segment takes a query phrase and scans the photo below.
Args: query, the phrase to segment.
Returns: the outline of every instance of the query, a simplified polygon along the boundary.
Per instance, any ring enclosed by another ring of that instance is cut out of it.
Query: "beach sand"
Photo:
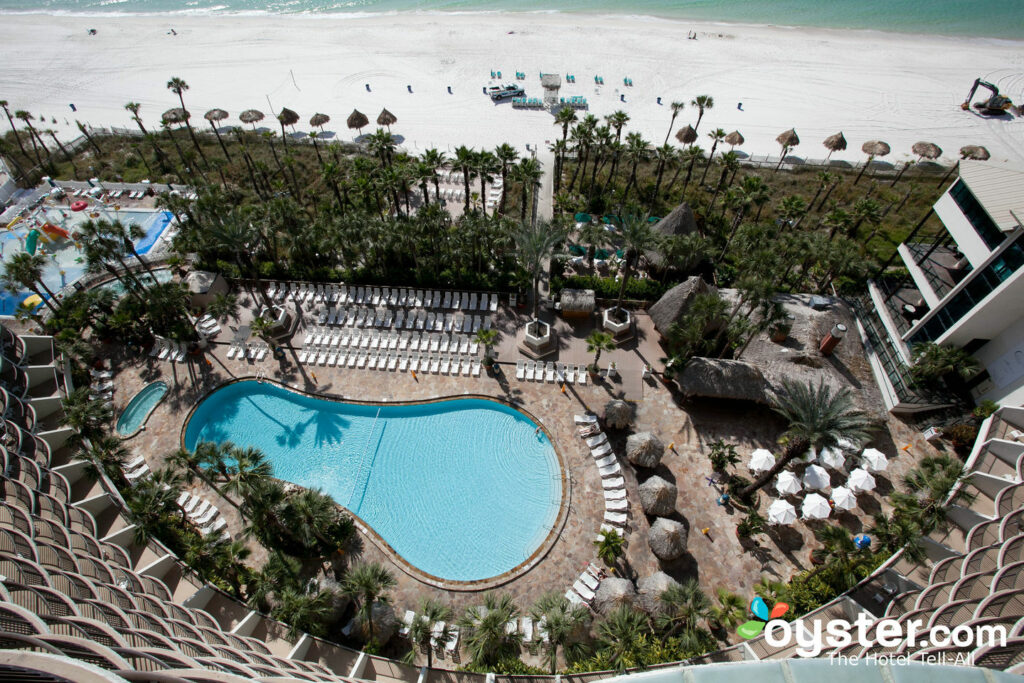
[[[395,15],[247,16],[87,16],[5,15],[0,58],[0,95],[15,109],[27,109],[65,137],[75,137],[74,117],[95,126],[133,126],[123,104],[137,100],[146,126],[157,129],[161,112],[179,104],[164,84],[175,75],[191,85],[184,98],[197,126],[208,127],[201,114],[214,106],[229,110],[233,124],[241,110],[254,107],[268,114],[287,106],[301,114],[304,131],[313,112],[326,112],[333,120],[325,127],[343,141],[354,138],[343,122],[356,107],[374,121],[383,106],[398,116],[394,131],[410,152],[459,146],[490,147],[508,141],[521,149],[555,140],[561,133],[548,112],[513,110],[510,104],[495,105],[481,92],[494,68],[510,83],[516,71],[525,71],[527,96],[540,97],[539,72],[573,73],[577,83],[563,85],[561,94],[586,96],[592,113],[600,117],[622,108],[632,117],[625,132],[639,131],[657,147],[665,138],[673,99],[688,102],[699,93],[713,95],[716,104],[700,123],[701,145],[711,147],[705,133],[715,128],[741,131],[747,142],[738,151],[760,155],[778,155],[777,134],[794,126],[802,142],[791,154],[810,160],[825,158],[824,137],[843,130],[850,148],[833,159],[862,160],[861,143],[874,138],[891,144],[890,163],[913,158],[910,146],[921,139],[943,147],[943,162],[954,161],[962,144],[982,144],[996,160],[1024,164],[1024,117],[990,119],[959,109],[975,77],[994,81],[1018,105],[1024,100],[1024,42],[684,22],[638,17],[561,14],[400,14]],[[697,112],[688,105],[676,121],[676,128],[696,122]],[[594,86],[595,73],[604,77],[605,86]],[[624,76],[633,79],[634,87],[623,87]]]

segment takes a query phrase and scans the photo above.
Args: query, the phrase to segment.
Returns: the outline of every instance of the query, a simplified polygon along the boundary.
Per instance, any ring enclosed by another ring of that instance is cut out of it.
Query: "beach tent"
[[[748,465],[749,469],[753,472],[764,472],[769,470],[775,465],[776,460],[773,454],[766,449],[760,448],[753,452]]]
[[[831,507],[827,499],[817,493],[811,493],[804,500],[801,509],[803,519],[824,519],[829,517],[831,512]]]
[[[777,499],[771,503],[768,509],[768,519],[769,523],[775,525],[780,524],[787,525],[791,524],[795,521],[797,516],[794,506],[787,501],[781,499]]]

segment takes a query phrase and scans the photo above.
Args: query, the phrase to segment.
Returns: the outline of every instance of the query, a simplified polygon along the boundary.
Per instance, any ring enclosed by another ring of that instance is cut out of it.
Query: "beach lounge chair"
[[[460,303],[461,304],[463,300],[463,295],[459,292],[453,292],[452,297],[452,303],[451,308],[456,309],[461,309]]]
[[[587,385],[587,377],[588,373],[585,365],[579,365],[577,372],[577,377],[579,385]]]
[[[347,360],[346,367],[351,368],[355,368],[359,359],[358,355],[354,352],[349,355]]]
[[[594,591],[584,584],[582,581],[578,580],[573,586],[573,590],[581,596],[585,602],[589,603],[593,600],[595,595]]]
[[[526,381],[532,381],[534,378],[536,362],[532,360],[526,360],[525,363],[525,377]]]
[[[211,505],[211,506],[203,515],[194,517],[193,521],[196,525],[201,527],[206,525],[213,521],[217,517],[219,516],[219,511],[216,507]]]
[[[398,369],[400,372],[404,372],[408,369],[409,359],[406,355],[402,355],[399,358]]]
[[[533,621],[531,617],[525,616],[520,619],[520,632],[522,636],[523,642],[530,642],[533,638]]]
[[[468,358],[462,360],[462,376],[469,376],[473,369],[473,362]]]
[[[602,478],[609,477],[620,474],[621,472],[621,468],[617,461],[607,467],[599,468],[599,473]]]
[[[307,362],[310,351],[304,349],[299,352],[298,359],[299,363],[304,364]],[[228,357],[231,358],[233,357],[233,352],[237,351],[236,347],[232,347],[228,353]]]
[[[489,311],[493,312],[497,311],[498,305],[498,294],[492,294],[490,298]]]
[[[347,357],[347,352],[341,351],[338,356],[336,364],[337,367],[344,367],[346,363]]]
[[[579,581],[583,582],[587,587],[593,591],[597,591],[600,581],[600,580],[588,571],[584,571],[580,576]]]
[[[526,367],[526,361],[519,359],[521,360],[517,360],[516,367],[516,379],[521,380],[525,379]]]
[[[412,625],[416,615],[412,610],[407,610],[402,620],[402,625],[398,632],[399,636],[404,637],[408,636]]]
[[[205,535],[209,535],[214,534],[222,529],[227,526],[227,522],[224,518],[220,518],[212,523],[202,528],[202,533]]]
[[[574,415],[574,420],[576,424],[590,424],[598,422],[598,416],[591,414],[585,414],[581,415],[577,414],[578,415]]]
[[[183,505],[191,498],[191,494],[188,492],[182,492],[176,501],[176,504],[180,507]]]
[[[579,595],[570,589],[566,591],[565,596],[568,601],[573,604],[578,605],[583,605],[585,604],[582,599]]]
[[[431,374],[438,374],[440,366],[440,358],[436,356],[432,356],[430,363],[430,370],[429,370]]]
[[[361,369],[366,367],[369,359],[368,353],[361,353],[357,360],[357,367]]]
[[[604,489],[604,496],[606,501],[617,500],[624,500],[626,497],[626,493],[624,489]]]
[[[212,506],[212,503],[204,499],[196,508],[186,513],[188,517],[193,520],[200,518],[208,512]]]
[[[150,470],[149,466],[145,464],[140,467],[132,472],[126,473],[125,478],[130,482],[134,482],[149,474]]]
[[[170,356],[172,349],[170,343],[165,340],[161,339],[159,341],[162,347],[157,357],[160,360],[170,360]]]
[[[586,439],[586,442],[589,448],[593,449],[597,447],[602,444],[607,442],[607,435],[602,432],[597,435]]]
[[[628,517],[625,513],[606,511],[604,517],[606,523],[613,526],[623,526],[626,524]]]
[[[448,357],[444,357],[441,361],[440,366],[440,374],[448,374],[450,366],[450,361]]]
[[[595,460],[596,467],[601,468],[608,467],[616,462],[616,458],[614,454],[610,454]]]
[[[335,352],[333,352],[328,355],[327,364],[328,367],[334,367],[337,363],[337,358],[338,354]]]
[[[317,364],[321,366],[325,366],[328,358],[328,354],[327,350],[321,350],[318,356],[317,360]]]
[[[628,503],[625,499],[615,500],[608,500],[606,497],[606,510],[617,511],[624,511],[628,510]]]
[[[595,448],[591,452],[593,457],[598,458],[611,453],[612,449],[610,444],[604,443]]]
[[[622,488],[624,487],[624,479],[621,477],[616,477],[614,478],[604,479],[602,483],[605,490],[612,490]]]
[[[478,359],[473,359],[472,362],[471,373],[473,377],[481,377],[481,363]]]
[[[601,428],[599,424],[595,423],[581,425],[576,429],[581,438],[587,438],[595,436],[601,433]]]

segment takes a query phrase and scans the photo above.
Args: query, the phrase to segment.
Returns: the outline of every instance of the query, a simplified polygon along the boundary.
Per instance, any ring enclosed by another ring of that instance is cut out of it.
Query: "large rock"
[[[628,436],[626,443],[626,456],[631,463],[637,466],[648,468],[656,467],[660,462],[664,454],[665,447],[661,440],[651,432],[639,432]]]
[[[608,428],[619,429],[624,429],[628,427],[632,421],[634,410],[632,405],[624,401],[617,399],[609,401],[606,405],[604,413],[605,417],[605,423]]]
[[[638,603],[641,609],[652,616],[656,616],[662,609],[661,594],[670,587],[681,585],[666,573],[660,571],[642,579],[638,583]]]
[[[678,492],[677,487],[659,476],[652,476],[639,486],[640,501],[645,514],[656,516],[667,516],[674,512]]]
[[[678,558],[687,550],[688,528],[680,522],[662,517],[658,517],[650,529],[648,535],[649,546],[654,554],[661,560],[673,560]]]
[[[632,582],[627,579],[614,577],[602,579],[595,597],[593,605],[596,610],[605,615],[621,605],[627,605],[632,606],[636,599],[636,592]]]

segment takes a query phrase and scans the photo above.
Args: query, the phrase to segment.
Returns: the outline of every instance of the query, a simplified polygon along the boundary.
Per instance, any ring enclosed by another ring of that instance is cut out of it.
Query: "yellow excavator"
[[[961,105],[961,109],[966,111],[970,109],[972,99],[979,87],[987,88],[992,94],[988,99],[973,104],[973,107],[981,114],[991,116],[996,116],[1005,114],[1011,107],[1013,103],[1010,99],[1000,94],[998,88],[994,85],[988,82],[983,81],[980,79],[976,79],[965,101]]]

